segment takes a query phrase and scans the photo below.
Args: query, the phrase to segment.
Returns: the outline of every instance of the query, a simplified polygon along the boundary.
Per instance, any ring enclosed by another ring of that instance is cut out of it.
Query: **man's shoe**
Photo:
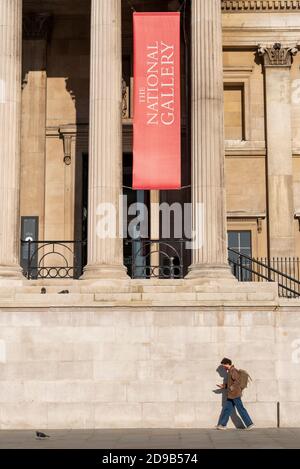
[[[254,425],[255,424],[250,424],[247,428],[246,426],[246,430],[250,430],[253,429]]]
[[[216,427],[217,430],[225,430],[228,428],[226,426],[218,425]]]

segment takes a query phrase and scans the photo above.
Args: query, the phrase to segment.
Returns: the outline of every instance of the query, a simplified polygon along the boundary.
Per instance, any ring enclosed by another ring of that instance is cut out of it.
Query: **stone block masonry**
[[[207,307],[122,307],[84,307],[30,308],[14,310],[2,307],[0,311],[0,340],[1,346],[0,369],[0,429],[119,428],[209,428],[215,424],[221,409],[222,394],[216,392],[216,383],[223,382],[216,370],[223,355],[232,358],[238,367],[247,369],[254,380],[244,394],[244,400],[257,427],[277,427],[277,403],[280,402],[280,423],[282,427],[300,426],[300,414],[296,411],[300,405],[300,327],[298,302],[292,300],[289,306]]]

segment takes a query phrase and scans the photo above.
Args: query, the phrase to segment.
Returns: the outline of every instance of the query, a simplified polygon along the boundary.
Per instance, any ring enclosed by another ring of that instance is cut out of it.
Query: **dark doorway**
[[[150,201],[150,195],[149,191],[137,190],[132,190],[132,153],[123,153],[123,190],[124,202],[123,211],[124,229],[124,263],[127,268],[128,275],[135,278],[146,278],[150,275],[147,269],[147,260],[149,253],[149,249],[145,249],[143,245],[142,238],[143,234],[147,237],[147,233],[143,233],[141,231],[141,236],[135,237],[134,239],[130,236],[129,227],[134,218],[138,215],[144,218],[149,231],[150,227],[150,215],[149,211]],[[140,204],[137,207],[137,213],[130,212],[129,208],[132,207],[134,208],[134,204]],[[139,225],[137,229],[142,229]],[[144,206],[146,210],[142,210]]]
[[[39,217],[35,216],[21,216],[21,248],[20,263],[24,274],[26,275],[30,269],[31,274],[31,278],[37,278],[38,257],[37,250],[37,246],[35,243],[38,239],[39,221]]]
[[[77,156],[76,173],[76,181],[75,204],[75,215],[74,238],[77,242],[75,249],[76,265],[82,266],[82,268],[87,265],[87,248],[88,226],[88,197],[89,163],[89,158],[87,153],[81,153]]]

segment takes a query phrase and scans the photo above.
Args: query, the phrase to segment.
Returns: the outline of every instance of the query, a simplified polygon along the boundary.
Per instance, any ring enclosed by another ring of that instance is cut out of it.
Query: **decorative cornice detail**
[[[122,119],[126,119],[129,118],[129,89],[127,86],[126,82],[122,77]]]
[[[241,211],[239,212],[227,212],[227,219],[228,221],[241,222],[246,222],[253,221],[255,220],[257,224],[257,229],[258,233],[262,233],[262,222],[266,217],[266,213],[264,212],[260,213],[256,213],[246,212]]]
[[[88,124],[69,124],[58,127],[47,127],[46,137],[52,137],[59,138],[63,141],[64,157],[64,162],[67,166],[71,165],[73,152],[72,146],[80,139],[87,140],[88,134]]]
[[[47,13],[41,13],[37,14],[33,13],[30,13],[23,16],[23,38],[29,40],[48,40],[51,31],[53,18],[51,14]]]
[[[298,51],[297,47],[283,47],[280,43],[276,43],[271,46],[266,46],[258,45],[258,55],[262,57],[265,67],[290,67],[292,64],[292,57],[296,55]]]
[[[267,12],[300,12],[300,0],[221,0],[222,12],[227,13]]]

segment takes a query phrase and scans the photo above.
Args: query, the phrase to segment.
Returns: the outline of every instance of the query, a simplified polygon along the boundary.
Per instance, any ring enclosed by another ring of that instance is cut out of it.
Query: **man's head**
[[[230,369],[232,365],[232,361],[228,358],[223,358],[221,362],[221,365],[227,370],[229,370]]]

